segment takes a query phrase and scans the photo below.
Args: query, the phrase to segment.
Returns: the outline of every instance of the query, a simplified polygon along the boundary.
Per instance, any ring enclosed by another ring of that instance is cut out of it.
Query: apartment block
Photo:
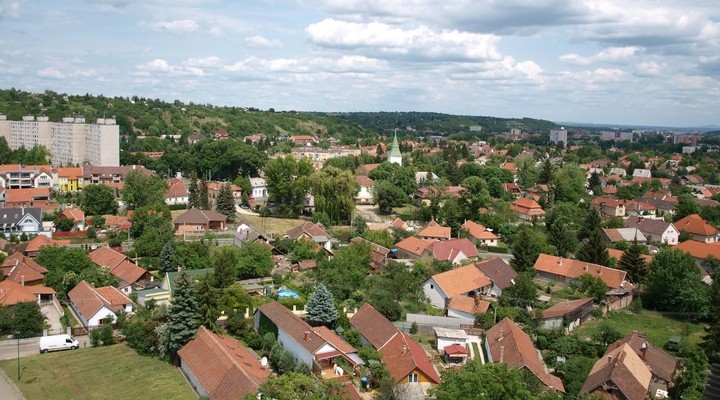
[[[15,150],[21,147],[30,148],[41,145],[45,147],[51,154],[51,162],[53,166],[68,166],[86,164],[108,166],[119,166],[119,128],[114,118],[100,118],[94,123],[87,123],[83,117],[64,117],[61,122],[50,122],[47,117],[26,116],[20,121],[9,121],[6,116],[0,114],[0,136],[5,137],[11,149]]]

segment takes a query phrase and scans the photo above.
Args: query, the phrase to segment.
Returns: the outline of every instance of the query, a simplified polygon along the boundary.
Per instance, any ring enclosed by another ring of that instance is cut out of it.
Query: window
[[[418,375],[417,373],[413,373],[408,375],[408,382],[411,383],[417,383],[418,381]]]
[[[432,283],[430,286],[430,289],[434,289],[434,285]]]

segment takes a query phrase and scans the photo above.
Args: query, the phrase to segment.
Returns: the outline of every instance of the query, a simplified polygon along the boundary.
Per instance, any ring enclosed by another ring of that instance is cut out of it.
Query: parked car
[[[44,336],[40,338],[40,343],[39,347],[40,353],[45,353],[49,351],[70,350],[79,349],[79,342],[71,336],[67,334],[61,334],[63,335]]]

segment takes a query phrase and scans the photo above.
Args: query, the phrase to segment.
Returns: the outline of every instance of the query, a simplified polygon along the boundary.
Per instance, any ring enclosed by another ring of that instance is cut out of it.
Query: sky
[[[0,0],[0,88],[42,92],[48,89],[63,93],[160,98],[164,100],[301,111],[429,111],[453,114],[540,118],[557,121],[645,125],[684,126],[720,125],[720,2],[716,0],[240,0]]]

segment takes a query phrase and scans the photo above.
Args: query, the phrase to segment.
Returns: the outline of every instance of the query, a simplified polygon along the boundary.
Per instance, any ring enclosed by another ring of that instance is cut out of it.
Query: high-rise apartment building
[[[561,127],[558,131],[557,129],[550,130],[550,135],[549,139],[551,143],[556,144],[562,143],[565,148],[567,145],[567,131],[565,128]]]
[[[100,166],[119,166],[119,128],[114,118],[100,118],[93,124],[86,123],[83,117],[64,117],[60,123],[49,122],[47,117],[24,116],[22,121],[8,121],[5,115],[0,115],[0,136],[5,137],[11,149],[15,150],[21,147],[30,148],[40,145],[44,146],[51,154],[51,163],[55,166],[67,166],[87,163]]]

